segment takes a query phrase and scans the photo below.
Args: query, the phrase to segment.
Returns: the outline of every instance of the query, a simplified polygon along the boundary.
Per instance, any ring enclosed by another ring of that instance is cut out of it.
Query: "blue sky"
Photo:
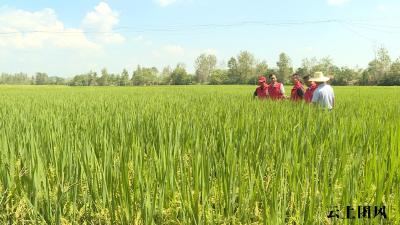
[[[216,54],[220,67],[224,66],[231,56],[235,56],[242,50],[247,50],[254,54],[257,60],[266,60],[270,67],[275,67],[279,53],[284,52],[290,56],[294,67],[300,66],[302,58],[319,58],[330,56],[338,66],[365,67],[374,57],[374,51],[381,46],[387,47],[393,60],[400,56],[400,20],[400,2],[392,0],[305,0],[301,1],[289,0],[274,1],[248,0],[217,0],[120,0],[98,1],[91,0],[71,1],[37,0],[33,1],[21,0],[2,0],[0,4],[0,72],[25,72],[32,74],[39,71],[54,75],[68,77],[91,70],[100,71],[104,66],[111,72],[119,72],[124,68],[132,72],[137,65],[162,67],[169,65],[173,67],[178,63],[184,63],[188,71],[194,72],[194,59],[202,53]]]

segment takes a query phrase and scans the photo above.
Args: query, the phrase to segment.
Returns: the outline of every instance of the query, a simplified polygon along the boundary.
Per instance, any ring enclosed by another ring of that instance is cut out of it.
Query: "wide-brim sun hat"
[[[329,80],[330,80],[330,78],[325,76],[324,75],[322,72],[315,72],[313,76],[314,77],[309,78],[309,81],[320,82],[325,82]]]

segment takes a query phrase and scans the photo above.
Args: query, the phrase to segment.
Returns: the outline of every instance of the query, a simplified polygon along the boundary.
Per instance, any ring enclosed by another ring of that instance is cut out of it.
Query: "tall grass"
[[[251,96],[254,87],[242,86],[142,87],[115,88],[111,87],[27,87],[3,86],[0,90],[0,224],[367,224],[400,224],[399,158],[400,140],[400,88],[362,87],[335,88],[336,108],[330,113],[308,105],[286,102],[255,101]],[[343,209],[348,205],[356,207],[360,205],[387,206],[388,219],[376,218],[369,220],[328,219],[327,214],[337,206]]]

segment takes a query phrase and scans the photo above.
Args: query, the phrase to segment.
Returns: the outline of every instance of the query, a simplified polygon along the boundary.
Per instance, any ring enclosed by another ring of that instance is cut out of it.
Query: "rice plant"
[[[331,113],[306,104],[252,100],[253,86],[122,87],[55,87],[1,86],[0,94],[0,224],[400,224],[400,159],[399,155],[400,143],[400,89],[396,87],[335,87],[336,107]],[[357,218],[357,206],[386,206],[387,219],[380,216],[373,218],[374,212],[371,207],[372,218]],[[346,206],[353,206],[355,219],[346,219]],[[338,207],[342,218],[328,218],[328,213]]]

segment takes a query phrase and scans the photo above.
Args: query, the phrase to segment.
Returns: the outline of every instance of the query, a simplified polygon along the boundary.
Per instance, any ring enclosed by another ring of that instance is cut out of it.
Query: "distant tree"
[[[389,72],[387,73],[379,80],[378,85],[387,86],[400,85],[400,58],[398,58],[391,64]]]
[[[391,65],[389,73],[392,74],[400,75],[400,58],[397,58]]]
[[[235,83],[239,83],[240,78],[239,76],[239,72],[237,60],[233,57],[232,56],[228,62],[228,83],[234,84]]]
[[[300,67],[296,69],[295,72],[296,73],[300,75],[300,77],[305,77],[303,76],[309,75],[309,74],[305,68],[304,67]]]
[[[188,84],[191,82],[191,78],[189,74],[186,71],[183,65],[184,64],[178,64],[171,74],[171,84],[176,85],[183,85]]]
[[[119,84],[120,79],[120,75],[119,74],[115,74],[114,73],[110,74],[110,76],[109,85],[118,86]]]
[[[131,80],[131,81],[133,85],[143,85],[144,83],[144,79],[142,69],[140,65],[138,65],[136,69],[133,73]]]
[[[324,73],[324,75],[334,77],[335,75],[335,69],[331,58],[329,56],[323,58],[319,60],[315,57],[311,58],[306,58],[302,60],[302,62],[301,67],[297,68],[296,73],[300,74],[302,76],[309,75],[313,75],[314,73],[315,72],[320,71]]]
[[[98,85],[102,86],[106,86],[110,84],[110,76],[106,68],[103,68],[101,71],[101,76],[98,80]]]
[[[389,72],[391,67],[391,60],[387,49],[383,47],[382,47],[378,50],[377,55],[377,69],[376,80],[378,80]]]
[[[278,71],[277,70],[278,74],[277,75],[281,81],[285,83],[285,82],[289,81],[289,78],[292,73],[293,73],[293,69],[291,63],[291,59],[285,53],[281,53],[279,56],[279,59],[277,63]]]
[[[13,74],[3,73],[0,76],[0,84],[31,84],[31,80],[26,73],[17,73]]]
[[[158,70],[154,67],[150,68],[140,67],[139,64],[137,68],[134,72],[132,78],[132,84],[135,85],[153,85],[156,83],[157,79]]]
[[[324,75],[329,76],[334,76],[333,69],[333,60],[329,57],[325,57],[321,59],[320,59],[316,65],[312,68],[312,73],[317,72],[315,71],[320,71],[324,73]]]
[[[254,77],[255,69],[254,67],[255,63],[255,59],[254,57],[250,52],[246,51],[241,51],[237,57],[237,67],[239,78],[239,83],[243,84],[248,82],[253,75]]]
[[[96,86],[97,84],[97,79],[98,81],[97,74],[97,73],[93,71],[90,71],[88,74],[88,85],[91,86]]]
[[[268,65],[266,61],[264,59],[263,61],[256,63],[254,72],[253,74],[248,81],[249,84],[257,84],[258,78],[260,76],[268,76],[267,71],[268,73]]]
[[[35,84],[38,85],[43,85],[48,84],[48,75],[45,73],[38,72],[37,74],[36,72],[35,80]]]
[[[209,80],[209,78],[214,70],[215,70],[217,62],[217,59],[215,55],[209,54],[210,55],[205,54],[201,54],[195,61],[196,77],[198,83],[207,83]]]
[[[210,84],[217,85],[228,83],[229,80],[228,75],[228,71],[220,69],[217,69],[213,71],[210,78]]]
[[[171,82],[171,78],[172,70],[170,66],[165,66],[167,67],[164,67],[160,75],[160,83],[163,84],[170,84]]]
[[[46,84],[53,85],[64,85],[66,83],[64,78],[63,78],[56,76],[52,76],[48,78],[48,83]]]
[[[68,85],[75,86],[89,86],[90,84],[90,78],[91,72],[88,73],[74,76],[73,79],[68,82]]]
[[[312,58],[306,58],[302,60],[302,62],[301,67],[297,70],[300,70],[303,75],[312,75],[316,70],[315,68],[318,64],[318,60],[314,57]]]
[[[129,74],[127,70],[125,69],[124,68],[121,74],[120,80],[119,81],[119,85],[121,86],[125,86],[129,85]]]
[[[332,82],[333,85],[351,85],[356,83],[359,78],[360,72],[356,70],[346,67],[339,68],[335,66],[331,67],[331,73],[334,74],[335,74],[331,82]]]

